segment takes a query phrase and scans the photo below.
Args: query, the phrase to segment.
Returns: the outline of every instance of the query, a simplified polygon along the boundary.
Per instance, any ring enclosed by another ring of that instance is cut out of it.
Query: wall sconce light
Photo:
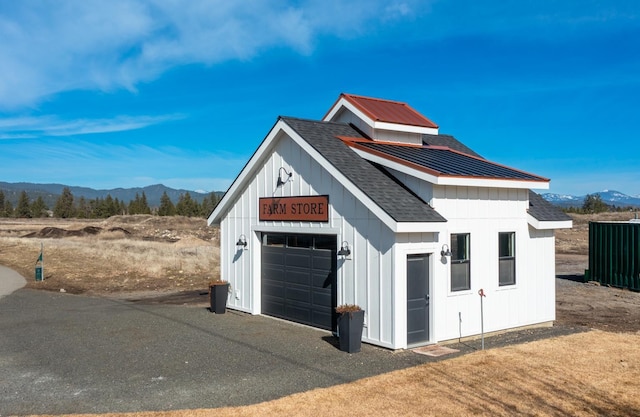
[[[280,167],[279,169],[277,182],[276,187],[277,188],[285,184],[290,181],[293,181],[292,177],[292,173],[287,171],[284,167]]]
[[[337,253],[337,255],[341,256],[346,257],[350,256],[351,252],[351,250],[347,241],[343,241],[340,249]]]
[[[447,244],[443,244],[441,252],[441,256],[444,257],[448,257],[452,256],[452,254]]]
[[[243,233],[242,235],[240,235],[236,245],[238,248],[242,247],[242,249],[246,249],[247,245],[247,242],[246,237]]]

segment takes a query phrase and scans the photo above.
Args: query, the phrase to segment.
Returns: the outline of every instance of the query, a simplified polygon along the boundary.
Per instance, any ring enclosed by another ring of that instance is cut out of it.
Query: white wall
[[[370,137],[376,140],[398,142],[418,145],[422,145],[422,134],[418,133],[404,132],[392,130],[374,129],[346,108],[342,108],[336,115],[333,120],[336,122],[349,123],[353,124],[359,129]]]
[[[337,246],[343,241],[350,242],[352,253],[349,260],[338,259],[337,281],[338,303],[359,304],[365,311],[364,341],[393,348],[393,326],[391,311],[394,307],[393,272],[393,253],[394,235],[363,203],[358,200],[290,138],[283,134],[275,143],[273,151],[252,175],[253,179],[242,192],[240,197],[225,215],[221,223],[221,277],[230,281],[233,289],[228,307],[257,314],[261,312],[260,289],[260,233],[266,231],[309,233],[324,233],[337,235]],[[330,209],[328,223],[306,222],[258,221],[258,199],[262,197],[281,196],[304,196],[309,195],[329,195]],[[276,190],[275,186],[280,166],[293,173],[293,180]],[[235,243],[241,234],[246,235],[249,242],[247,249],[236,251]]]
[[[431,331],[431,341],[434,342],[479,334],[481,330],[479,289],[483,289],[486,295],[484,299],[484,332],[500,330],[555,320],[555,247],[553,230],[539,231],[528,226],[528,190],[478,187],[436,186],[394,170],[392,173],[448,220],[445,233],[441,233],[431,259],[431,318],[434,322]],[[441,262],[440,250],[443,244],[450,244],[451,233],[471,233],[471,289],[467,291],[450,292],[450,259],[445,263]],[[498,232],[516,232],[516,285],[499,287],[498,278]],[[398,264],[407,255],[399,244]]]
[[[449,287],[450,261],[437,268],[443,273],[447,285],[438,287],[433,308],[437,320],[434,335],[435,340],[445,340],[460,337],[460,327],[463,336],[475,335],[481,332],[479,289],[484,289],[484,331],[489,332],[554,320],[555,305],[553,231],[538,232],[529,228],[527,221],[528,190],[442,186],[434,186],[432,204],[436,210],[448,219],[448,236],[441,236],[440,243],[449,243],[451,233],[470,233],[471,289],[467,291],[451,292]],[[516,284],[500,287],[498,281],[498,232],[515,232],[516,242]]]

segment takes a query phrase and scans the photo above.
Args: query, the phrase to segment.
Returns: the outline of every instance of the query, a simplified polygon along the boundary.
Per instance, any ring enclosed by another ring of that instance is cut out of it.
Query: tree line
[[[53,217],[60,218],[106,218],[116,215],[151,214],[162,216],[173,216],[177,215],[191,217],[207,217],[213,210],[220,200],[219,196],[213,192],[206,196],[201,203],[193,199],[189,193],[184,193],[179,196],[178,201],[175,205],[165,191],[161,197],[159,207],[149,207],[144,190],[140,196],[137,192],[135,198],[127,203],[117,198],[112,198],[110,194],[104,198],[86,199],[82,196],[78,198],[74,197],[69,188],[65,187],[56,202],[53,208],[47,207],[41,195],[32,201],[26,191],[22,191],[15,208],[0,189],[0,217],[27,218]]]
[[[607,204],[602,200],[600,195],[596,194],[587,194],[584,199],[581,207],[573,207],[573,206],[563,209],[566,213],[590,214],[606,212],[614,212],[633,211],[637,210],[637,207],[627,206],[623,207]]]

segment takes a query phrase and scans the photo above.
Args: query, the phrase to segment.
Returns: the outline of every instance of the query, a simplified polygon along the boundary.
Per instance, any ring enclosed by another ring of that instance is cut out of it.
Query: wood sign
[[[259,217],[260,221],[305,221],[328,222],[329,218],[329,199],[326,194],[321,196],[283,197],[268,197],[259,199]]]

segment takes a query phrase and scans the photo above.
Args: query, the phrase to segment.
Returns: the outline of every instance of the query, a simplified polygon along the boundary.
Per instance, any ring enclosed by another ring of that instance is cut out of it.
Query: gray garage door
[[[262,313],[312,326],[329,330],[335,330],[336,318],[335,310],[336,302],[336,265],[337,261],[336,250],[336,235],[273,234],[263,234],[262,257]]]

